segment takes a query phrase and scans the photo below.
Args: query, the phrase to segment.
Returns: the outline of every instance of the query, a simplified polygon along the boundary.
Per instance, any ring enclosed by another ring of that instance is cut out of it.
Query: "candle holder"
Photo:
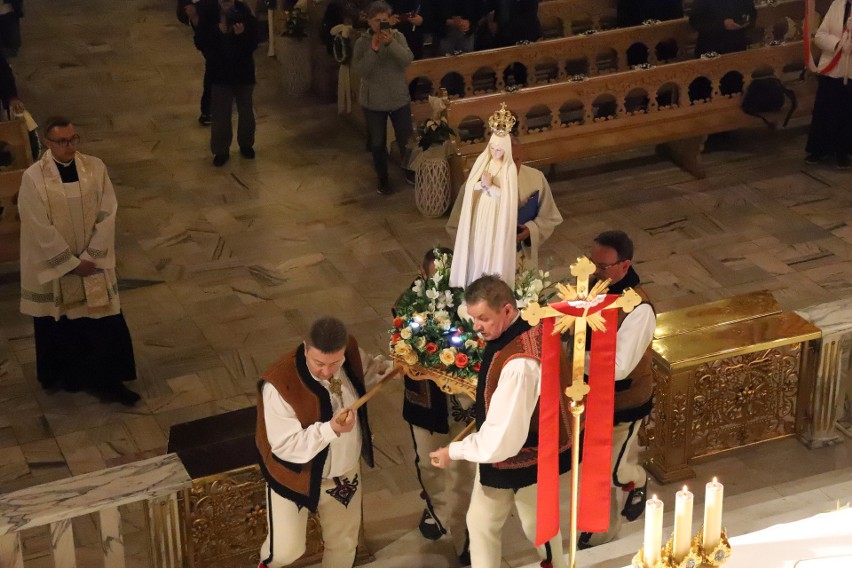
[[[720,566],[728,560],[731,554],[731,547],[727,537],[726,531],[723,527],[720,537],[720,541],[710,552],[705,552],[703,544],[703,529],[696,534],[693,538],[692,549],[697,551],[700,554],[705,565],[716,567]]]
[[[631,568],[700,568],[704,566],[718,567],[725,563],[731,555],[731,549],[725,529],[722,530],[719,544],[707,554],[703,549],[703,530],[693,536],[689,552],[678,563],[673,556],[673,537],[670,538],[662,548],[658,560],[651,566],[646,566],[644,562],[644,547],[639,550],[632,560]]]

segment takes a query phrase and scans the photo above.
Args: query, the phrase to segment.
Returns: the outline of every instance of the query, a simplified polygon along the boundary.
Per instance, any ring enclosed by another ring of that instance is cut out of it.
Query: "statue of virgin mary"
[[[455,243],[450,276],[450,286],[464,287],[485,274],[495,274],[514,288],[516,265],[516,241],[518,202],[518,172],[512,156],[510,133],[516,121],[503,102],[501,108],[490,117],[489,122],[492,134],[486,147],[476,160],[466,181],[462,206]]]

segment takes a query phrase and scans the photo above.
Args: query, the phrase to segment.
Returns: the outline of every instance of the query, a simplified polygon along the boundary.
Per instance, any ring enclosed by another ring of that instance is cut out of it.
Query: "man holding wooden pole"
[[[309,511],[320,511],[324,546],[322,568],[336,568],[352,565],[355,558],[361,519],[360,458],[373,467],[373,450],[365,403],[390,377],[399,376],[382,357],[366,358],[341,320],[325,316],[315,321],[302,345],[282,357],[262,374],[259,382],[258,413],[256,444],[260,454],[260,466],[267,483],[267,512],[269,533],[262,547],[260,568],[274,568],[289,565],[304,554],[306,546],[306,527]],[[365,393],[365,385],[378,382],[370,393]]]

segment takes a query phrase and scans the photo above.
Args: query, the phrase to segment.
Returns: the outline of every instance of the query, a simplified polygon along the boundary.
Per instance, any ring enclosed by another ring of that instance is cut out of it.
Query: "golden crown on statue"
[[[516,119],[509,110],[507,110],[505,102],[502,102],[499,110],[494,113],[488,120],[489,126],[492,132],[500,136],[504,136],[510,133],[516,123]]]

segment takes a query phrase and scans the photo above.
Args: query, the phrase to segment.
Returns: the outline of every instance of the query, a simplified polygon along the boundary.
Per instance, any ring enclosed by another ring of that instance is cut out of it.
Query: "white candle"
[[[684,486],[682,490],[677,492],[676,497],[673,543],[673,555],[676,562],[680,562],[688,553],[690,548],[692,534],[693,494]]]
[[[653,494],[652,498],[646,501],[644,534],[643,549],[643,559],[645,568],[652,568],[659,559],[662,545],[662,536],[664,503]]]
[[[719,544],[722,527],[722,517],[724,486],[714,477],[712,481],[706,484],[705,495],[703,542],[705,552],[710,552]]]

